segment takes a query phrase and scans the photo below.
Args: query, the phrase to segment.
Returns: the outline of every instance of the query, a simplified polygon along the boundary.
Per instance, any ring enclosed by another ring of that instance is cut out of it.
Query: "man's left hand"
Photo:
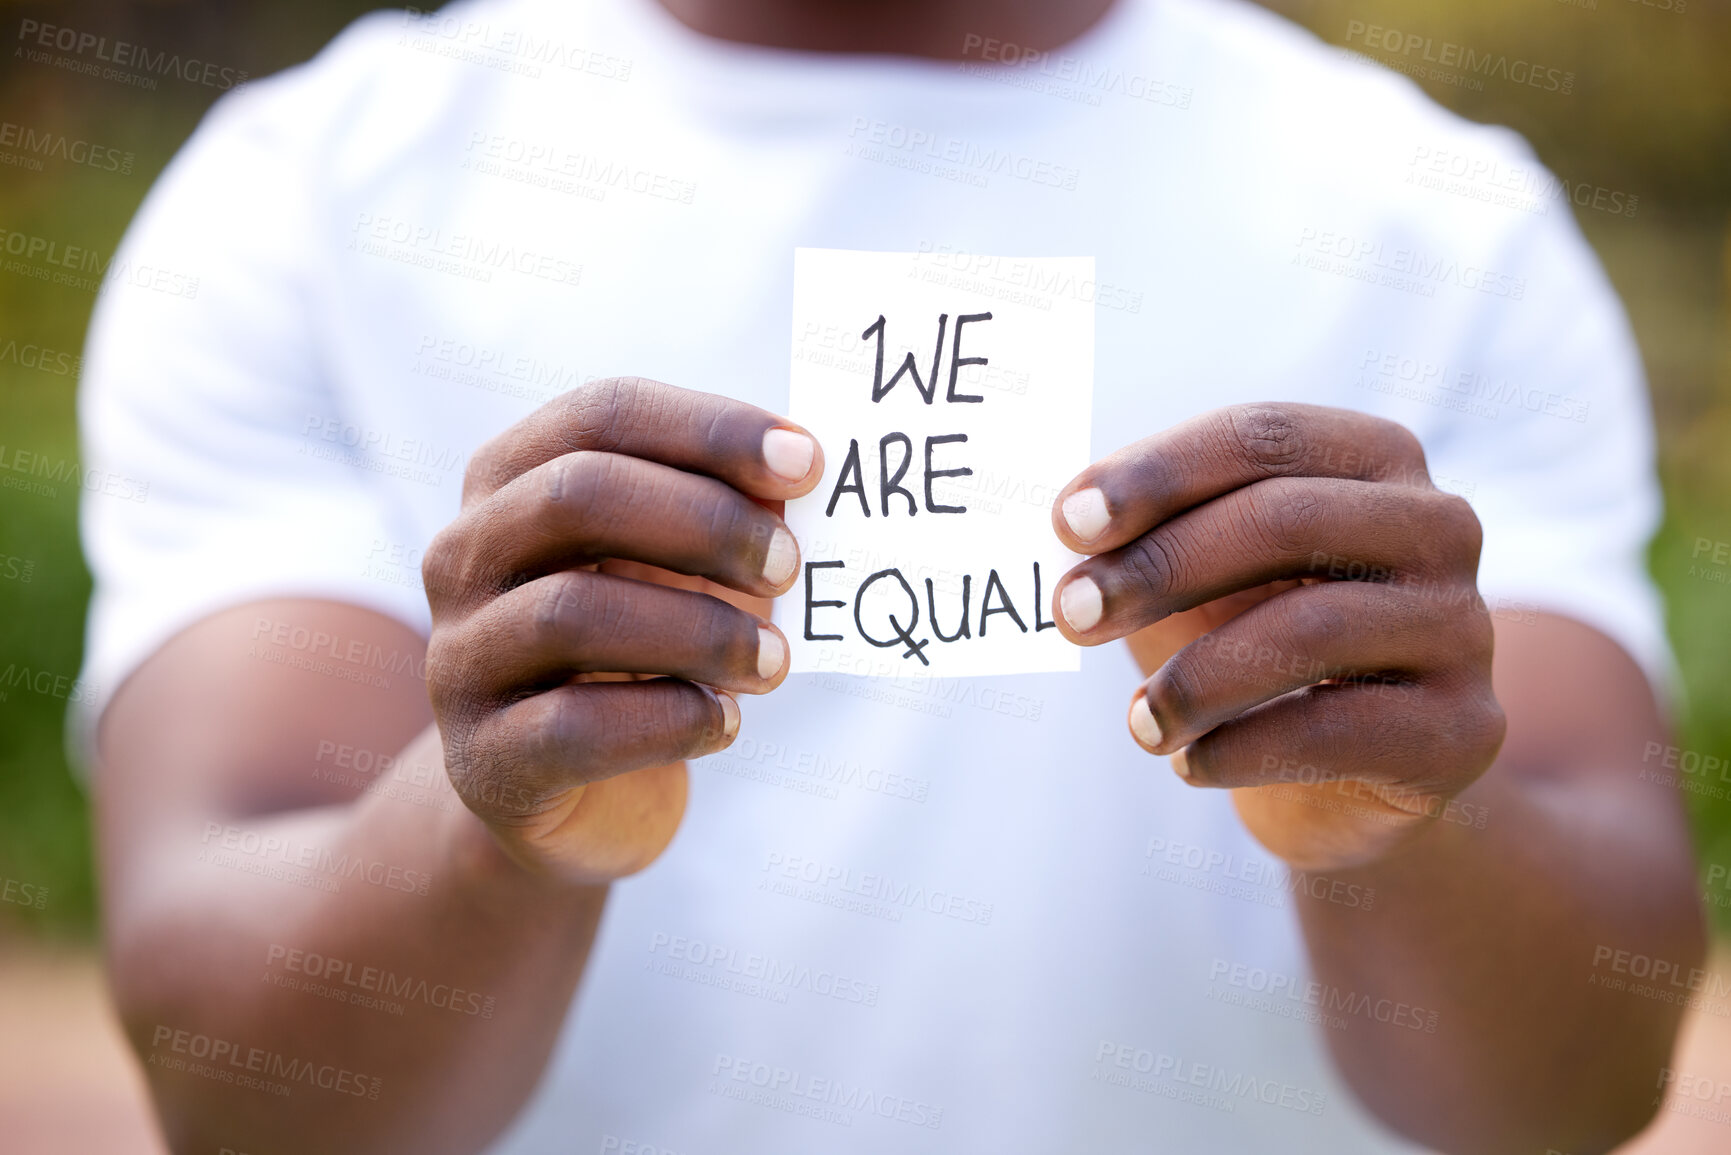
[[[1195,639],[1163,659],[1131,701],[1129,724],[1135,740],[1151,753],[1171,755],[1174,768],[1193,786],[1228,788],[1247,827],[1270,850],[1301,869],[1340,869],[1375,862],[1417,838],[1493,762],[1504,736],[1504,716],[1491,687],[1492,623],[1475,585],[1482,530],[1468,503],[1432,485],[1418,440],[1404,427],[1363,413],[1298,404],[1271,403],[1219,409],[1136,443],[1085,469],[1060,494],[1052,516],[1061,541],[1088,556],[1056,588],[1057,623],[1070,640],[1092,647],[1183,617]]]

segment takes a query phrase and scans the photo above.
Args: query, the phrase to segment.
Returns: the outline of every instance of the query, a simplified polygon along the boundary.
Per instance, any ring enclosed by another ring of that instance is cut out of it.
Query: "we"
[[[949,315],[939,314],[929,374],[922,380],[913,351],[906,353],[899,367],[886,383],[884,376],[886,334],[886,318],[880,314],[876,321],[862,332],[861,340],[875,338],[876,344],[872,402],[880,403],[905,376],[911,378],[913,386],[927,405],[934,403]],[[962,366],[988,364],[987,357],[962,357],[961,350],[964,326],[992,320],[992,312],[957,316],[951,341],[948,381],[944,399],[951,403],[980,403],[984,398],[979,395],[959,394],[956,387]]]

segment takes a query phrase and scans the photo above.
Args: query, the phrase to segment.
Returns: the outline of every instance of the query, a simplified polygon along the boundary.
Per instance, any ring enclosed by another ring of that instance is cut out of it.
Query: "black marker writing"
[[[901,484],[909,469],[913,456],[913,443],[906,433],[890,432],[880,439],[878,452],[880,509],[883,516],[889,517],[891,494],[906,498],[908,516],[916,515],[919,510],[914,494]],[[861,513],[866,519],[872,516],[863,471],[859,441],[851,438],[850,443],[825,510],[825,517],[834,517],[837,505],[843,494],[854,494]],[[967,507],[937,504],[931,484],[935,478],[971,476],[974,471],[968,467],[934,469],[934,449],[942,445],[968,442],[966,433],[926,437],[924,451],[924,506],[927,512],[938,514],[959,514],[967,512]],[[889,463],[890,448],[892,444],[901,446],[900,459],[892,474]]]

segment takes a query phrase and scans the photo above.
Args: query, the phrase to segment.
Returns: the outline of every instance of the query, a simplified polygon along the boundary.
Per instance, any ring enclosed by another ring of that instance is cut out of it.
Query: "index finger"
[[[1230,406],[1190,419],[1127,447],[1088,467],[1061,490],[1051,517],[1061,542],[1078,553],[1096,554],[1123,546],[1170,518],[1231,491],[1277,476],[1312,476],[1364,481],[1394,481],[1431,488],[1421,445],[1412,433],[1396,423],[1355,411],[1303,404],[1266,403]]]
[[[752,497],[776,502],[808,493],[822,476],[823,458],[816,439],[798,425],[745,402],[632,376],[595,381],[551,400],[476,451],[465,473],[463,506],[484,499],[519,476],[551,460],[579,450],[597,450],[634,457],[713,477]]]

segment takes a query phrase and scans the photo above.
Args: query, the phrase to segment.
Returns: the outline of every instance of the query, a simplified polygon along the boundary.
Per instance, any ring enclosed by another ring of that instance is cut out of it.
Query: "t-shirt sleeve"
[[[92,322],[78,404],[86,476],[124,478],[126,485],[84,487],[81,531],[95,586],[88,619],[82,691],[68,725],[75,760],[89,765],[96,721],[118,685],[168,638],[216,610],[273,595],[321,597],[367,606],[425,631],[428,612],[420,589],[362,578],[360,561],[374,543],[405,540],[395,502],[376,476],[331,459],[322,434],[343,411],[322,364],[317,318],[316,131],[332,86],[289,72],[220,100],[150,193],[115,256]]]
[[[1622,305],[1564,201],[1559,197],[1508,235],[1497,268],[1508,277],[1494,285],[1509,295],[1490,298],[1461,345],[1472,352],[1447,368],[1440,395],[1458,409],[1446,432],[1427,448],[1432,475],[1471,501],[1485,530],[1478,582],[1496,618],[1513,623],[1531,622],[1536,611],[1557,612],[1591,625],[1626,648],[1663,695],[1675,692],[1675,668],[1664,631],[1662,604],[1646,569],[1645,553],[1663,508],[1654,463],[1654,434],[1640,357]]]

